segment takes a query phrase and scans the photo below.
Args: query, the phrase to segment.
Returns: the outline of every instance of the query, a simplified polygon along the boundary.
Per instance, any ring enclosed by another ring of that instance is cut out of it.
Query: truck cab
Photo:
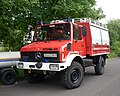
[[[48,24],[37,25],[35,28],[35,32],[34,36],[33,41],[32,43],[22,47],[20,51],[21,57],[20,61],[17,66],[19,68],[24,70],[25,72],[26,79],[31,83],[32,82],[39,81],[43,80],[46,74],[52,72],[60,72],[61,79],[65,87],[70,89],[74,88],[79,87],[84,75],[85,69],[85,67],[92,66],[96,67],[95,68],[95,73],[99,75],[102,75],[104,71],[105,59],[106,61],[106,55],[109,54],[109,39],[105,39],[102,35],[102,30],[104,30],[107,34],[106,34],[108,37],[108,32],[107,29],[101,27],[94,24],[92,26],[91,22],[88,22],[82,19],[83,20],[81,23],[80,19],[81,20],[80,18],[79,21],[75,22],[69,22],[61,21],[57,20]],[[95,37],[92,32],[91,27],[91,26],[95,27],[93,31],[98,34],[101,34],[98,40],[98,42],[96,42]],[[105,44],[102,43],[106,42],[105,43]]]

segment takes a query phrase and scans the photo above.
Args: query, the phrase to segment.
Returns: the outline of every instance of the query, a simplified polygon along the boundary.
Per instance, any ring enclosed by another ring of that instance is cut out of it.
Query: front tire
[[[67,68],[67,69],[62,71],[61,78],[63,84],[66,88],[71,89],[79,87],[82,81],[84,75],[83,66],[82,68],[81,64],[77,63],[79,62],[73,61],[71,66]]]

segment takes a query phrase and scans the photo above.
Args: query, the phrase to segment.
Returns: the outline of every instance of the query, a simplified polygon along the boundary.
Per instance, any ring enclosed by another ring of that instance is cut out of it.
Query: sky
[[[112,19],[120,19],[120,0],[96,0],[97,7],[101,7],[103,11],[106,16],[106,18],[100,21],[102,22],[103,22],[103,23]]]

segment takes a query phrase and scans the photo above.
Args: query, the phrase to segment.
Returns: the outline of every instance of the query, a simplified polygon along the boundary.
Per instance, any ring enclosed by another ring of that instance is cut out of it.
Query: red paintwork
[[[93,54],[103,53],[108,52],[110,52],[110,47],[107,45],[99,45],[95,44],[97,45],[92,45],[94,46],[92,50],[93,50]]]
[[[84,40],[85,40],[85,42],[86,48],[83,50],[87,50],[86,51],[85,55],[86,54],[92,55],[92,41],[90,29],[90,26],[88,22],[81,22],[83,23],[79,22],[76,24],[86,26],[87,31],[87,35]]]
[[[98,55],[102,53],[105,54],[109,54],[106,52],[110,52],[110,48],[109,45],[96,45],[98,44],[92,45],[92,41],[90,29],[90,26],[88,22],[78,22],[74,24],[77,26],[79,25],[86,26],[87,30],[87,35],[86,37],[82,36],[82,40],[73,40],[73,24],[71,23],[70,22],[71,26],[71,40],[64,40],[58,41],[60,40],[53,41],[49,41],[43,42],[45,41],[38,42],[34,42],[21,48],[21,50],[19,51],[23,52],[44,51],[59,51],[60,53],[60,60],[63,61],[62,59],[63,59],[67,58],[68,54],[70,55],[71,54],[75,54],[77,53],[73,53],[77,51],[80,56],[81,54],[81,57],[86,57],[86,55],[92,56],[97,54]],[[67,48],[66,44],[70,43],[71,41],[71,50],[68,51]],[[52,48],[52,50],[47,50],[50,48]],[[65,46],[63,49],[61,48],[64,46]],[[45,26],[47,25],[43,25],[41,26]],[[69,54],[69,52],[70,52],[72,53]],[[63,57],[61,56],[64,55]],[[39,24],[38,26],[40,26]],[[35,39],[35,36],[34,37]]]
[[[90,55],[90,56],[102,54],[108,54],[110,51],[110,46],[108,45],[100,45],[96,44],[92,45],[92,40],[90,28],[90,23],[86,22],[79,22],[76,24],[81,25],[88,27],[87,28],[87,36],[85,37],[86,47],[84,50],[86,50],[86,54]],[[96,50],[93,49],[97,48]],[[94,45],[94,48],[93,47]]]
[[[49,48],[54,48],[52,49],[57,48],[59,49],[57,51],[63,46],[68,43],[70,42],[70,40],[66,40],[62,41],[57,40],[55,41],[49,41],[43,42],[45,41],[38,42],[34,42],[21,48],[22,53],[23,52],[28,51],[26,52],[33,51],[42,51],[46,49],[46,51],[48,47]],[[49,51],[54,51],[52,50],[48,50]]]

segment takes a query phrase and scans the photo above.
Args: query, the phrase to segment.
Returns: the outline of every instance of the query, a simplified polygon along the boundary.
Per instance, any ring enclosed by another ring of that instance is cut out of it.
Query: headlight
[[[49,66],[50,70],[59,70],[59,65],[57,64],[50,64]]]
[[[57,57],[57,54],[55,53],[46,53],[45,52],[44,57]]]

